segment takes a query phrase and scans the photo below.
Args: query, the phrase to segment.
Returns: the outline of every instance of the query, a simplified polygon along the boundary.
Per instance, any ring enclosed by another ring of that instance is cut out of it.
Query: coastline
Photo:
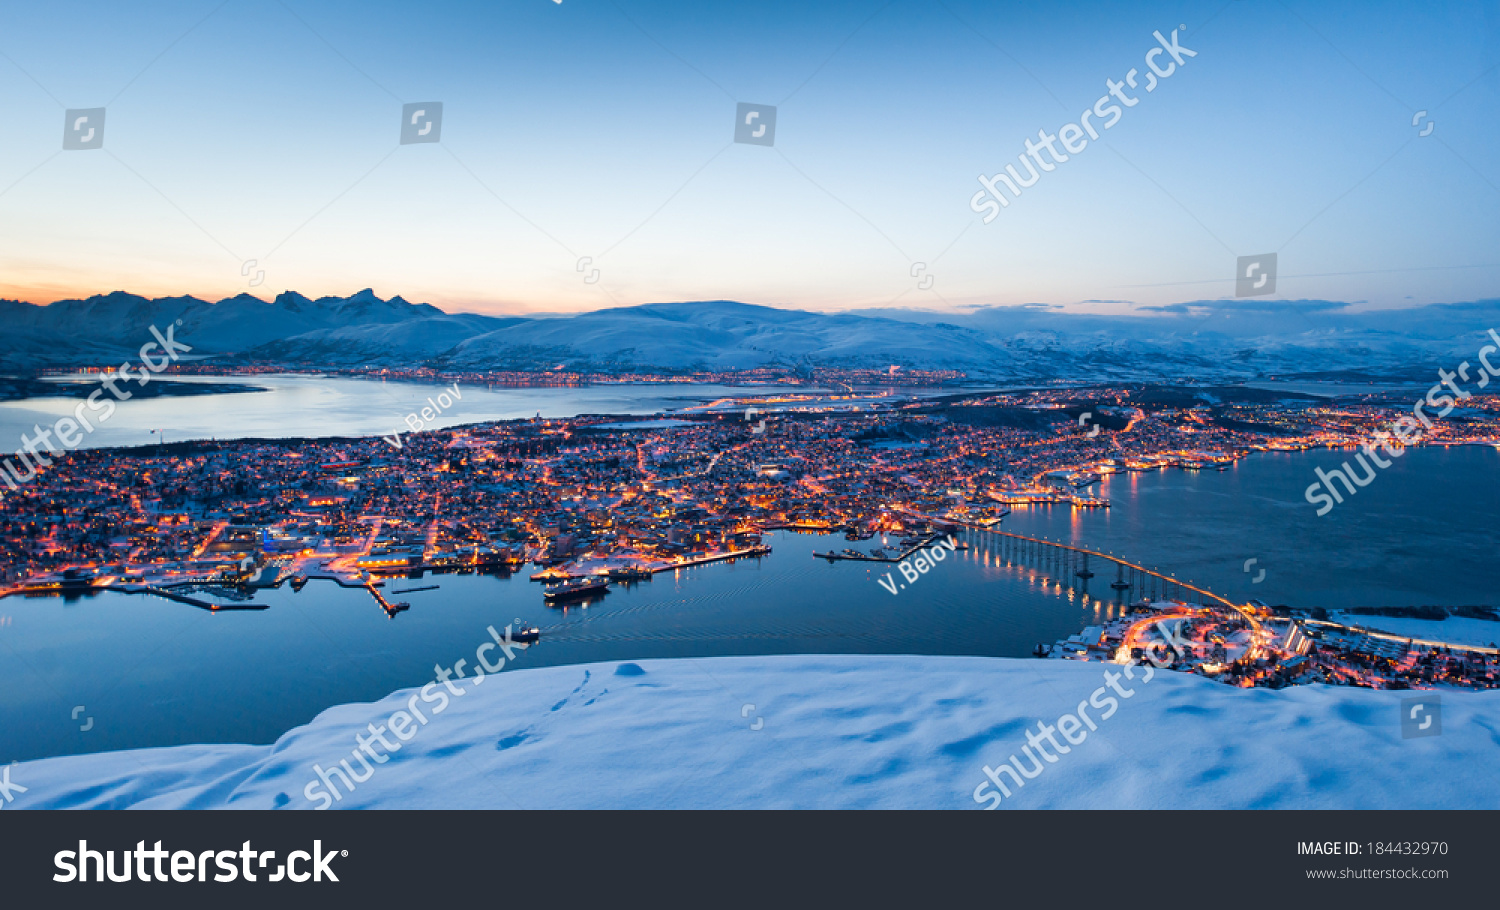
[[[100,382],[87,379],[86,375],[76,379],[54,381],[38,380],[0,380],[0,402],[36,402],[57,399],[87,399],[94,391],[104,388]],[[131,398],[146,400],[164,398],[194,397],[218,394],[236,394],[271,391],[269,388],[241,383],[201,383],[169,378],[155,377],[150,384],[132,390]]]

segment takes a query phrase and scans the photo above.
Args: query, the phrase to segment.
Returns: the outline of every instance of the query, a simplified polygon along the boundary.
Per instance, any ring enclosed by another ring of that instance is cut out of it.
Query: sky
[[[38,302],[124,290],[151,296],[346,295],[365,287],[461,312],[570,312],[658,301],[726,299],[819,311],[890,306],[942,309],[1038,303],[1078,312],[1138,312],[1187,300],[1234,298],[1238,257],[1278,256],[1274,299],[1328,299],[1370,309],[1500,297],[1500,2],[1265,2],[1011,4],[958,0],[857,0],[688,4],[658,0],[519,0],[421,3],[222,0],[2,2],[0,20],[0,296]],[[1074,122],[1133,67],[1144,81],[1147,53],[1175,31],[1188,56],[1151,90],[1121,89],[1137,102],[1080,151],[1054,164],[986,224],[979,179],[1020,163],[1025,142]],[[63,150],[67,109],[106,108],[102,148]],[[439,142],[400,143],[404,104],[441,102]],[[775,107],[774,145],[734,142],[738,103]]]

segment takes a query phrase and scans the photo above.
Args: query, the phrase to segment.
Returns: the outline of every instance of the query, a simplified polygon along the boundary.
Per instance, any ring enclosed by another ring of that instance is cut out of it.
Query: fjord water
[[[11,619],[1,630],[0,688],[12,695],[0,702],[0,761],[82,752],[197,742],[268,742],[334,704],[376,699],[399,688],[423,685],[461,658],[473,661],[476,647],[515,620],[542,627],[544,638],[486,684],[503,686],[506,672],[532,667],[616,659],[776,653],[902,653],[1023,655],[1039,641],[1052,641],[1119,611],[1048,582],[1037,572],[1002,568],[978,547],[957,553],[894,597],[876,581],[895,566],[815,560],[811,552],[849,546],[841,535],[767,534],[774,553],[767,557],[658,574],[652,580],[614,588],[597,603],[560,609],[544,605],[541,588],[523,573],[507,578],[459,574],[389,579],[385,590],[412,607],[391,620],[365,591],[313,580],[298,593],[287,586],[255,595],[266,611],[210,612],[144,595],[105,594],[75,599],[11,598],[0,602],[0,612]],[[390,591],[433,584],[440,589],[398,594]],[[75,722],[70,713],[80,704],[86,709]]]
[[[171,377],[175,381],[204,385],[233,384],[256,386],[267,391],[160,397],[117,402],[115,412],[84,437],[81,447],[132,446],[197,439],[367,437],[410,431],[405,416],[419,412],[452,384],[305,375],[277,374],[221,377]],[[753,394],[752,388],[696,383],[673,383],[560,387],[518,387],[471,385],[459,380],[459,399],[434,420],[424,421],[425,430],[495,420],[568,417],[580,414],[648,414],[727,396]],[[0,402],[0,450],[14,451],[35,426],[49,427],[62,417],[74,414],[79,398],[51,397]],[[119,387],[128,392],[135,387],[127,381]]]
[[[1223,472],[1171,470],[1107,476],[1097,490],[1113,502],[1110,509],[1085,512],[1053,507],[1017,510],[1004,521],[1004,530],[1083,545],[1167,572],[1229,598],[1306,607],[1498,605],[1500,597],[1500,450],[1488,445],[1409,448],[1352,497],[1339,486],[1344,502],[1320,517],[1304,493],[1319,480],[1316,469],[1329,472],[1354,459],[1355,450],[1256,453]]]

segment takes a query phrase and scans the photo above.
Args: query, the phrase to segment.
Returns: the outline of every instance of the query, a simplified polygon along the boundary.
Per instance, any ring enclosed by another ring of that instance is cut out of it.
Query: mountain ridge
[[[213,302],[190,296],[148,298],[120,291],[40,305],[0,299],[0,369],[83,366],[131,356],[154,326],[176,325],[177,337],[194,348],[193,355],[241,364],[260,363],[337,368],[431,368],[450,371],[521,370],[724,372],[763,368],[827,368],[957,370],[975,378],[1128,380],[1187,376],[1221,381],[1355,370],[1385,375],[1418,375],[1474,357],[1492,327],[1500,327],[1500,299],[1428,305],[1396,310],[1356,312],[1337,301],[1210,300],[1147,308],[1149,315],[1082,314],[1039,305],[974,307],[959,313],[897,308],[823,313],[723,300],[649,303],[565,315],[507,316],[455,313],[395,296],[384,300],[368,288],[347,297],[310,297],[288,290],[268,301],[245,293]]]

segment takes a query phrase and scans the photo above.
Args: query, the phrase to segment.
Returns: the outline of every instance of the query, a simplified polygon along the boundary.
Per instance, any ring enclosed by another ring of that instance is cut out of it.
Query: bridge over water
[[[1226,607],[1241,613],[1257,626],[1253,608],[1248,605],[1238,604],[1197,585],[1103,552],[1026,535],[968,526],[966,531],[970,544],[983,544],[999,558],[1011,564],[1032,566],[1069,583],[1080,578],[1086,583],[1100,572],[1115,576],[1106,583],[1123,598],[1128,594],[1155,600],[1179,600]]]

